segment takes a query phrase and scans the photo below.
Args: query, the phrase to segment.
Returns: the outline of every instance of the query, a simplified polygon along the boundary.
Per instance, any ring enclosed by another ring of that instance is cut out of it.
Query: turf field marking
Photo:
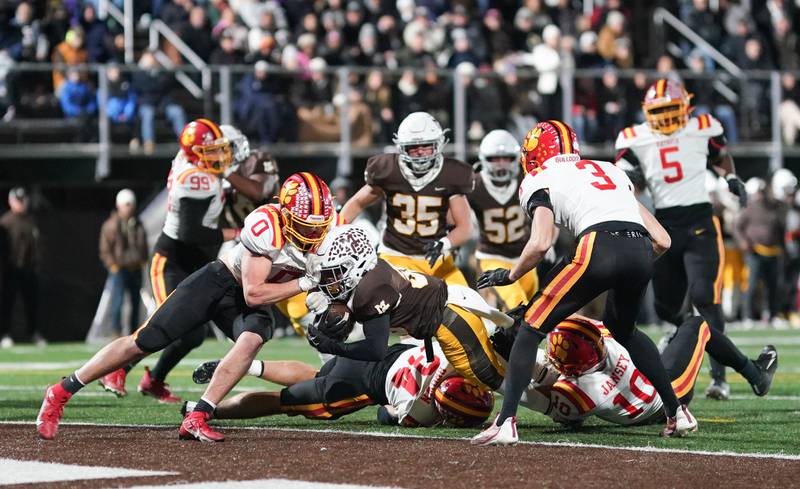
[[[89,466],[33,461],[23,461],[6,458],[0,458],[0,485],[13,484],[26,484],[47,482],[68,481],[130,477],[143,477],[173,475],[177,475],[177,472],[152,471],[107,467]]]
[[[258,480],[238,481],[208,482],[204,482],[169,485],[169,489],[260,489],[264,488],[271,489],[370,489],[400,489],[395,486],[381,486],[346,484],[327,483],[281,479],[262,479]],[[153,486],[135,486],[128,489],[164,489],[165,485]]]
[[[620,446],[562,441],[551,442],[537,441],[519,441],[522,445],[603,449],[640,452],[686,454],[716,457],[739,457],[795,461],[800,461],[800,455],[777,453],[740,452],[724,451],[689,450],[646,446]],[[326,429],[307,429],[283,427],[230,426],[223,429],[230,430],[254,430],[311,433],[340,434],[344,435],[395,438],[404,438],[455,441],[468,441],[470,437],[452,437],[417,435],[413,434],[369,431],[361,431]],[[170,425],[92,423],[88,422],[62,422],[59,426],[76,426],[118,428],[137,428],[160,429],[170,428]],[[34,421],[25,422],[15,421],[0,421],[0,425],[35,425]],[[655,430],[652,438],[656,439]],[[177,429],[177,422],[173,427]]]
[[[737,419],[731,418],[702,418],[698,417],[697,420],[704,423],[713,423],[722,424],[735,423]]]

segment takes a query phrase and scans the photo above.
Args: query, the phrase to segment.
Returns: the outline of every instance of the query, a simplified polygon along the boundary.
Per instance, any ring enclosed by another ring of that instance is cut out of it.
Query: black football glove
[[[433,267],[437,260],[442,256],[443,252],[444,244],[441,240],[431,242],[427,243],[424,248],[425,258],[428,262],[429,266]]]
[[[741,208],[745,208],[747,205],[748,198],[744,183],[735,175],[731,175],[726,176],[726,180],[728,184],[729,191],[733,194],[739,197],[739,203]]]
[[[318,331],[333,340],[339,339],[344,340],[349,334],[352,329],[350,326],[349,313],[342,317],[336,322],[332,322],[328,320],[328,312],[326,312],[317,317],[321,319],[318,323]]]
[[[331,346],[337,342],[324,333],[319,330],[319,322],[317,319],[307,330],[307,340],[310,345],[321,353],[332,353],[334,348]],[[324,316],[322,314],[318,319]]]
[[[477,288],[479,289],[496,286],[504,286],[513,283],[513,281],[509,279],[510,270],[502,268],[487,271],[481,274],[477,281]]]

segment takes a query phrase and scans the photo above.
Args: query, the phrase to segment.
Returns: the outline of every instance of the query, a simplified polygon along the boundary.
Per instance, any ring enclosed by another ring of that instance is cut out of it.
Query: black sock
[[[536,359],[538,346],[543,336],[527,324],[523,323],[511,349],[505,379],[503,405],[497,419],[497,426],[501,425],[507,418],[515,416],[517,411],[521,396],[530,382]]]
[[[124,366],[123,369],[127,375],[139,362],[138,360],[133,362],[132,362]]]
[[[679,406],[679,402],[672,387],[670,379],[662,362],[657,348],[650,338],[639,330],[635,329],[626,342],[619,341],[628,351],[633,363],[653,385],[664,403],[665,410],[667,417],[674,417]]]
[[[193,411],[198,412],[205,412],[209,414],[213,414],[215,407],[205,400],[206,399],[201,398],[194,407]]]
[[[85,386],[78,378],[75,371],[71,374],[62,380],[61,384],[64,389],[68,392],[72,394],[76,393]]]
[[[732,342],[730,346],[724,345],[712,346],[710,350],[706,348],[710,356],[709,361],[711,368],[711,376],[714,381],[719,382],[725,382],[726,378],[725,371],[726,366],[736,367],[729,364],[711,350],[718,351],[719,354],[730,360],[730,354],[726,353],[732,346]],[[707,304],[709,305],[697,306],[697,310],[710,327],[712,333],[717,333],[717,336],[724,336],[725,324],[721,305],[717,304]]]
[[[204,339],[205,328],[199,328],[190,332],[168,345],[162,352],[156,364],[151,370],[151,379],[159,381],[164,381],[171,370],[185,357],[195,348],[201,345]]]
[[[756,384],[761,380],[762,374],[761,372],[751,359],[747,359],[746,363],[744,367],[737,371],[751,384]]]
[[[709,328],[710,332],[710,337],[705,349],[707,353],[713,357],[722,364],[732,368],[738,372],[740,372],[750,363],[748,358],[741,352],[725,334],[713,328]]]

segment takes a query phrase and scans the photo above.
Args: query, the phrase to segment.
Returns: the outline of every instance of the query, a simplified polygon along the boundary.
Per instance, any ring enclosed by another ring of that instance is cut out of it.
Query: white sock
[[[264,362],[259,360],[253,360],[249,368],[248,369],[247,374],[253,376],[257,377],[261,377],[264,371]]]

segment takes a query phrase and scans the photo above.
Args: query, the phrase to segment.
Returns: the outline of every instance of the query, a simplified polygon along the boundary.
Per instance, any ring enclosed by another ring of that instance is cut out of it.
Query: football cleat
[[[128,394],[125,388],[125,384],[127,373],[122,367],[102,377],[98,382],[103,388],[105,390],[114,394],[118,397],[124,397]]]
[[[721,401],[725,401],[729,399],[730,395],[730,388],[727,382],[721,381],[712,380],[712,382],[707,388],[705,394],[707,398]]]
[[[490,426],[480,433],[472,438],[470,442],[473,445],[483,446],[494,445],[512,445],[518,443],[518,435],[516,425],[516,417],[509,417],[498,427],[496,423],[498,415]]]
[[[192,379],[194,383],[199,384],[208,384],[213,376],[216,369],[220,362],[220,360],[215,360],[202,363],[202,364],[195,368],[192,374]]]
[[[682,437],[688,435],[688,433],[697,431],[697,421],[689,411],[687,405],[683,404],[678,409],[675,416],[667,419],[666,426],[661,433],[661,437]]]
[[[145,372],[138,386],[138,391],[143,395],[148,395],[155,398],[162,403],[177,403],[182,400],[178,397],[174,396],[165,382],[152,379],[149,368],[145,366]]]
[[[179,430],[179,438],[187,440],[196,440],[204,442],[219,442],[224,441],[224,435],[213,430],[207,423],[211,416],[209,413],[198,411],[192,411],[185,416]]]
[[[766,395],[770,388],[773,377],[778,365],[778,356],[777,351],[773,345],[767,345],[762,350],[757,359],[753,361],[761,373],[761,378],[758,383],[751,384],[751,388],[756,395],[760,397]]]
[[[72,396],[72,394],[64,390],[60,383],[49,387],[46,391],[36,422],[38,432],[41,438],[47,440],[51,440],[55,438],[65,405]]]

